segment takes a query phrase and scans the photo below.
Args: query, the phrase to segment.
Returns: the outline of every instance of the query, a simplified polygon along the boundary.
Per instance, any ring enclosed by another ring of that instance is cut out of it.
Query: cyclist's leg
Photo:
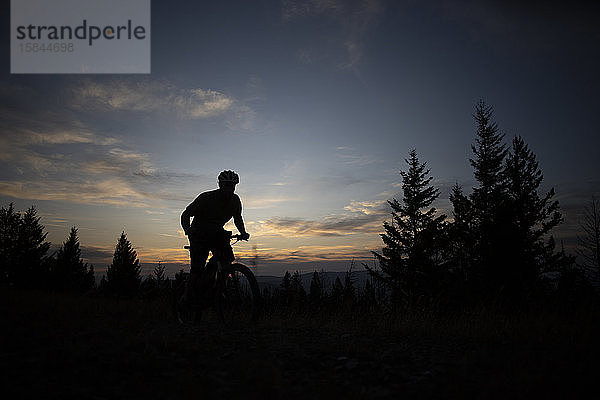
[[[191,260],[190,271],[191,274],[201,274],[205,267],[206,260],[208,256],[209,252],[209,247],[205,243],[201,242],[195,242],[190,245],[190,256]]]
[[[206,262],[198,281],[200,292],[207,300],[213,293],[212,289],[214,284],[218,264],[222,259],[221,250],[222,244],[222,240],[220,232],[215,232],[211,235],[210,235],[204,243],[206,253],[202,253],[204,257],[203,262],[205,262],[209,251],[212,253],[212,257]]]
[[[235,259],[234,252],[233,254],[233,249],[229,241],[229,240],[222,242],[220,246],[219,247],[219,258],[223,263],[228,264],[234,261]]]
[[[204,270],[207,257],[208,257],[209,249],[203,242],[190,242],[190,277],[186,286],[183,297],[186,301],[191,299],[199,286],[200,279]]]

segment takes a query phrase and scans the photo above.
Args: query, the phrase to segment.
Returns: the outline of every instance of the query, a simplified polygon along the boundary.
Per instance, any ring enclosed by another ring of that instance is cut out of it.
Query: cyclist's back
[[[194,218],[192,222],[188,233],[190,241],[206,239],[210,236],[222,230],[224,225],[233,217],[241,215],[242,207],[241,201],[238,195],[234,193],[231,197],[224,196],[220,189],[213,190],[201,193],[186,209],[187,213]]]

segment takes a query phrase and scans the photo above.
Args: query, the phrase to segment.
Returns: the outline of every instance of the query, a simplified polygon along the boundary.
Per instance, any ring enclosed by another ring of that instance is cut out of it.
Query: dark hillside
[[[409,398],[578,398],[590,390],[597,391],[600,328],[596,313],[582,312],[569,314],[535,313],[513,317],[482,313],[453,318],[429,316],[424,313],[393,318],[379,315],[317,315],[312,317],[275,315],[243,330],[226,330],[209,318],[197,328],[183,328],[174,322],[165,303],[24,291],[3,288],[0,294],[2,344],[0,372],[4,379],[3,398],[28,398],[43,392],[45,398],[141,398],[164,399],[206,398]]]

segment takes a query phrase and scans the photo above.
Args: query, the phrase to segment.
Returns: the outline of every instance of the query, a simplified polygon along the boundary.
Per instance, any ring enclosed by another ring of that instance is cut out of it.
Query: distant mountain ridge
[[[257,280],[261,288],[268,287],[279,288],[284,275],[279,276],[273,275],[256,275]],[[166,276],[171,279],[174,279],[174,274],[182,270],[189,272],[189,266],[181,263],[162,263],[166,268]],[[363,269],[359,270],[353,270],[352,273],[355,280],[355,287],[360,288],[364,287],[365,283],[369,278],[368,271]],[[338,276],[342,282],[344,282],[346,271],[324,271],[329,289],[333,284]],[[156,267],[157,263],[144,263],[142,266],[142,279],[152,274],[153,269]],[[303,286],[308,292],[314,271],[310,272],[306,272],[301,274]],[[106,273],[104,268],[96,268],[95,275],[96,284],[98,285],[102,277]],[[295,270],[289,270],[292,275]]]
[[[263,288],[269,287],[278,289],[283,279],[283,276],[260,275],[256,277],[260,287]],[[354,280],[354,287],[362,289],[366,282],[370,277],[368,271],[364,270],[358,270],[356,271],[352,271],[352,275]],[[323,273],[326,278],[326,283],[329,290],[338,276],[343,284],[346,276],[346,271],[335,271],[327,272],[327,271]],[[310,284],[314,271],[301,274],[303,286],[307,292],[310,288]]]

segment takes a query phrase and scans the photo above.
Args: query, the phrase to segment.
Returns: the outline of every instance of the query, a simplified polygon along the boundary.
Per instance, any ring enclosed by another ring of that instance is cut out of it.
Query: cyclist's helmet
[[[220,173],[218,177],[218,182],[221,183],[230,182],[237,185],[239,182],[239,178],[238,174],[233,171],[229,170],[225,170]]]

